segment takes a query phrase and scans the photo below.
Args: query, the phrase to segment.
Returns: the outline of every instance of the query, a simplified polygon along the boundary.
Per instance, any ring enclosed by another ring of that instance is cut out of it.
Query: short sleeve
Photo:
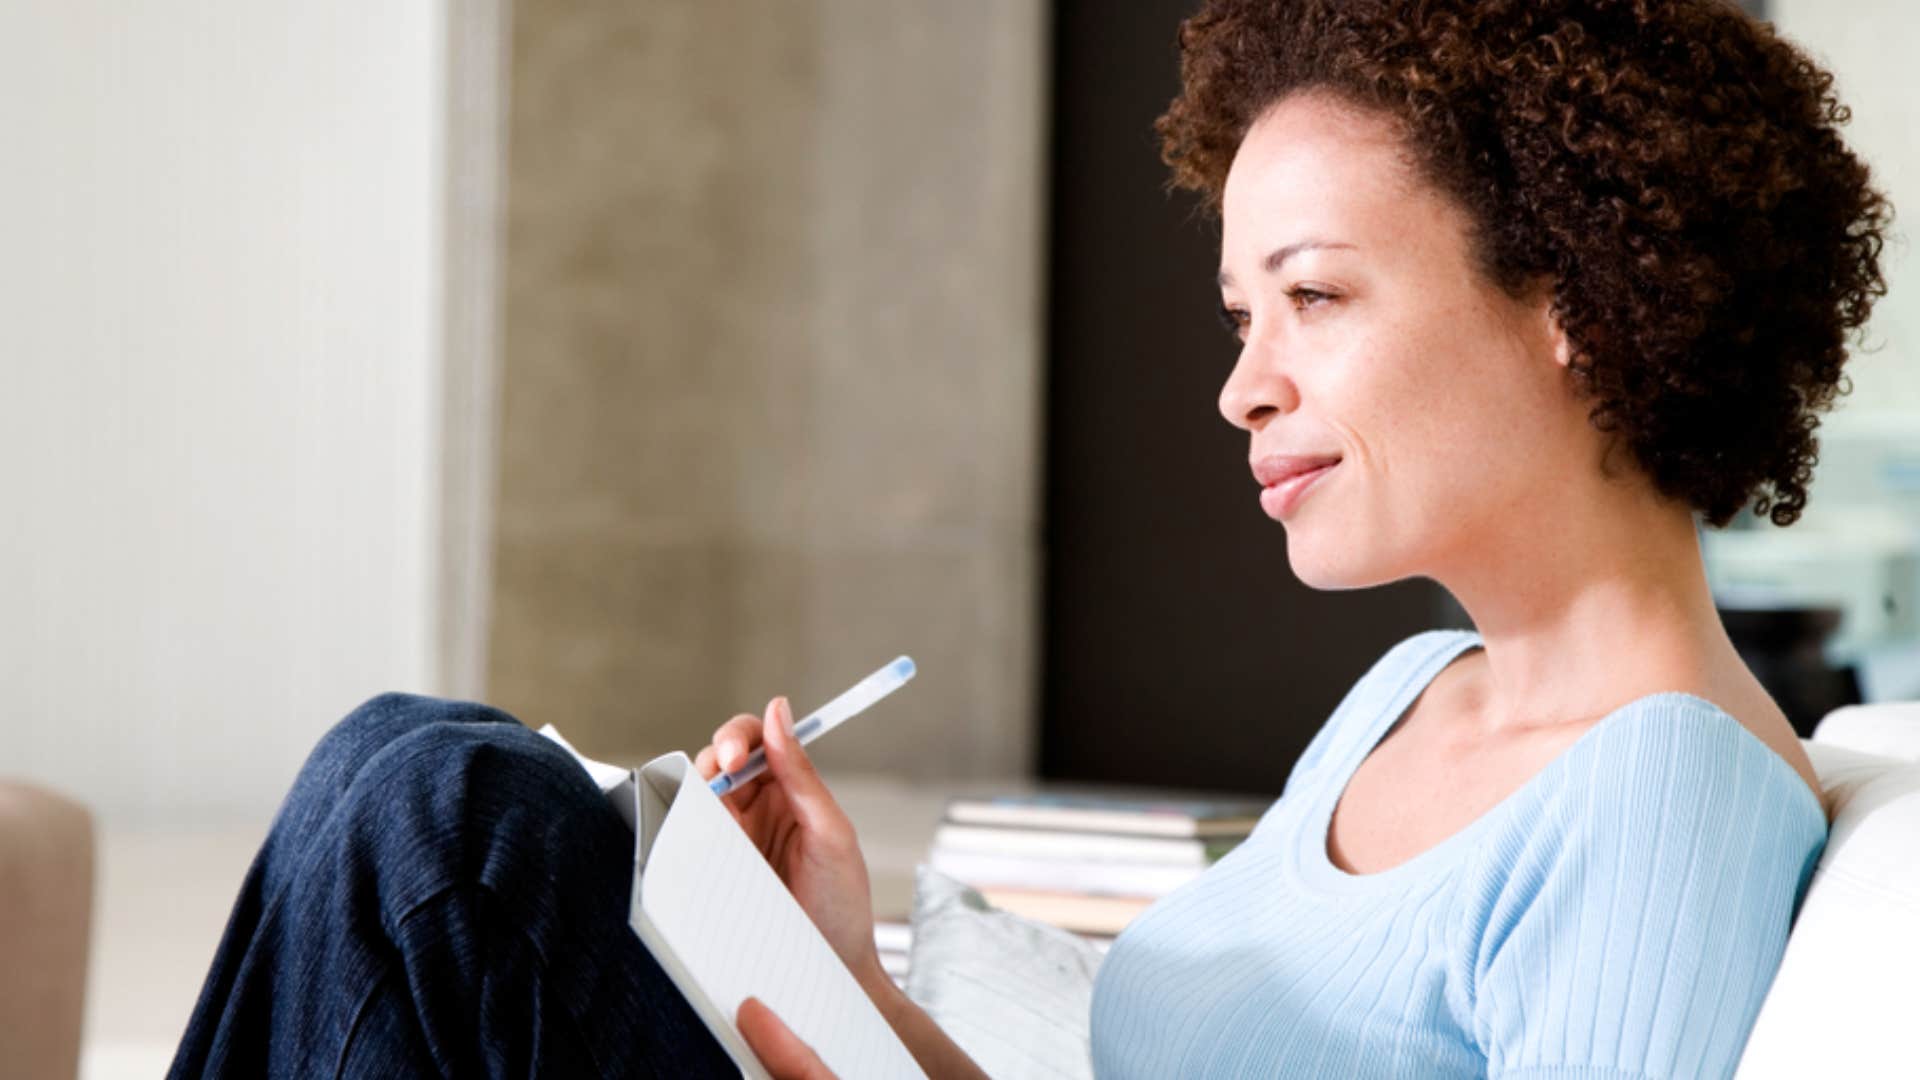
[[[1795,770],[1730,716],[1690,695],[1663,695],[1636,715],[1610,717],[1570,751],[1551,793],[1541,792],[1532,824],[1503,836],[1469,905],[1471,1021],[1493,1080],[1731,1077],[1783,952],[1792,915],[1825,839],[1825,814]]]

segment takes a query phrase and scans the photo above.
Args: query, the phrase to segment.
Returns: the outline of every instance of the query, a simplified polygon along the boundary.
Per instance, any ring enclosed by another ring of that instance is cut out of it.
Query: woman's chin
[[[1358,548],[1313,542],[1289,532],[1288,554],[1291,571],[1301,583],[1316,590],[1330,591],[1366,588],[1398,579],[1386,573],[1378,561],[1367,557],[1369,553]]]

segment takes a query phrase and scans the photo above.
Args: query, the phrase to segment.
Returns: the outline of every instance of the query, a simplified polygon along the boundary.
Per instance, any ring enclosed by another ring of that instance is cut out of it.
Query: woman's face
[[[1317,93],[1285,98],[1253,125],[1238,151],[1223,191],[1222,305],[1243,346],[1218,401],[1226,420],[1248,432],[1262,508],[1285,525],[1293,572],[1316,589],[1363,587],[1417,575],[1441,576],[1453,561],[1486,550],[1487,530],[1521,527],[1546,494],[1597,466],[1595,435],[1565,378],[1563,346],[1544,294],[1517,301],[1485,279],[1473,259],[1465,211],[1410,171],[1390,120]],[[1331,461],[1322,470],[1281,478]]]

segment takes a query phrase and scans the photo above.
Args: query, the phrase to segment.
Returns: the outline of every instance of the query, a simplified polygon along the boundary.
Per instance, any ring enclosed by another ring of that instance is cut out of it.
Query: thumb
[[[790,1030],[776,1014],[757,998],[747,997],[736,1012],[735,1024],[769,1074],[779,1080],[835,1080],[834,1075],[811,1048]]]
[[[762,729],[769,770],[780,784],[802,825],[813,831],[821,831],[835,824],[839,816],[837,807],[804,748],[794,736],[790,704],[783,695],[770,702]]]

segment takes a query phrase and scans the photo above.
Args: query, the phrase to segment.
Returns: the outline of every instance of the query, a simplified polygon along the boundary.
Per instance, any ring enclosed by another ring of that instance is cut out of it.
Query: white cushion
[[[1920,761],[1920,701],[1842,707],[1828,714],[1818,725],[1811,745],[1834,746],[1907,761]]]
[[[1089,1029],[1092,984],[1102,953],[1090,943],[1069,932],[990,907],[978,892],[924,865],[917,867],[907,993],[994,1080],[1092,1080]]]
[[[1908,1077],[1916,1075],[1914,1021],[1920,983],[1920,761],[1920,706],[1877,706],[1837,711],[1824,721],[1808,747],[1832,813],[1830,837],[1790,936],[1785,956],[1762,1008],[1738,1072],[1739,1080],[1801,1080],[1806,1077]],[[1864,748],[1887,751],[1900,757],[1867,753]]]

